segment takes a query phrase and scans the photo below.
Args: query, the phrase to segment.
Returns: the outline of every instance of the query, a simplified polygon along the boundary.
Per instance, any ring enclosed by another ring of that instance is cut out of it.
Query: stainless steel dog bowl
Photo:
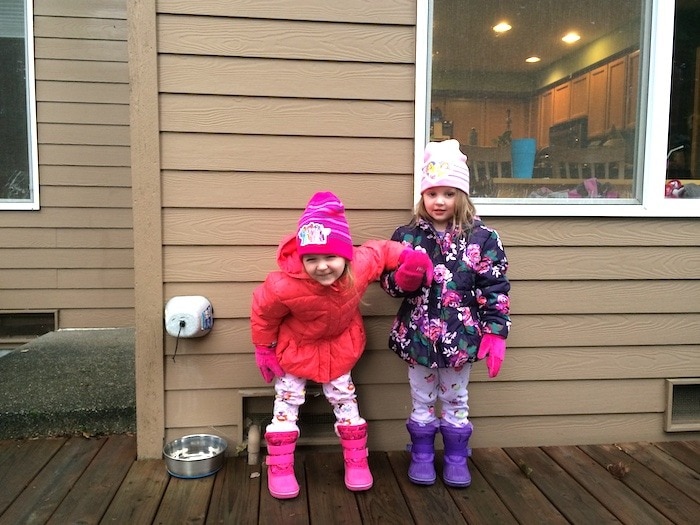
[[[223,438],[213,435],[203,434],[185,436],[170,442],[163,448],[163,454],[168,472],[175,477],[191,479],[205,477],[216,473],[224,464],[227,443]]]

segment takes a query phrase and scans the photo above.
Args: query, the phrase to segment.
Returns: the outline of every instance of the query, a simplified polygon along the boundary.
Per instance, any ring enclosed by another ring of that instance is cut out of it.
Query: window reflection
[[[669,137],[668,144],[666,198],[700,198],[700,114],[700,86],[698,82],[700,75],[700,34],[698,30],[700,22],[700,0],[677,0],[676,4],[671,99],[669,122]]]
[[[458,139],[468,157],[472,174],[472,195],[479,197],[529,199],[562,198],[581,198],[627,199],[635,197],[634,151],[636,142],[642,0],[542,0],[534,3],[511,0],[434,0],[430,111],[430,140]],[[569,44],[561,39],[570,33]]]

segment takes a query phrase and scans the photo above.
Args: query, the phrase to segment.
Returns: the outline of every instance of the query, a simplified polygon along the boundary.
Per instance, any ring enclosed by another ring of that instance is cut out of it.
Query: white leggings
[[[459,368],[445,368],[433,369],[417,365],[409,365],[408,374],[413,406],[410,418],[415,421],[422,424],[428,424],[439,418],[436,412],[436,404],[439,399],[441,403],[441,417],[446,424],[456,427],[463,427],[467,425],[469,412],[468,401],[468,386],[471,368],[471,363]]]
[[[275,381],[275,388],[276,394],[273,407],[273,417],[266,431],[281,431],[296,430],[300,406],[304,404],[306,396],[306,379],[288,373],[281,377],[277,377]],[[360,417],[355,389],[350,372],[322,385],[323,393],[331,405],[336,419],[336,425],[359,425],[365,423],[364,419]]]

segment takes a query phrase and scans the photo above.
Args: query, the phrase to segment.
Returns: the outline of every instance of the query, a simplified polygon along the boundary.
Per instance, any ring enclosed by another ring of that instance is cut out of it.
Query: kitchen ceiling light
[[[578,41],[581,37],[578,33],[574,32],[568,32],[563,38],[562,36],[562,41],[563,41],[568,44],[572,44]]]
[[[541,61],[541,58],[537,56],[530,56],[532,57],[528,57],[525,61],[528,63],[536,63]]]
[[[513,28],[512,27],[511,25],[504,21],[499,23],[492,28],[494,32],[499,33],[503,33],[508,31]]]

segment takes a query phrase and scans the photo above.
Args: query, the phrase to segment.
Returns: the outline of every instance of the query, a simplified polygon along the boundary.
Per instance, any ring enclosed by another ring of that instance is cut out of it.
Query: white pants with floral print
[[[300,406],[304,404],[306,396],[306,386],[307,380],[288,373],[281,377],[277,377],[275,381],[275,397],[271,424],[267,427],[267,431],[284,431],[296,429]],[[354,383],[349,372],[327,383],[322,384],[323,393],[331,405],[336,419],[336,425],[359,425],[366,422],[361,416],[360,418]]]
[[[469,423],[468,418],[469,411],[468,402],[468,386],[471,368],[471,363],[459,368],[437,368],[433,369],[418,365],[409,365],[408,374],[413,406],[410,418],[415,421],[422,424],[428,424],[439,418],[436,412],[436,404],[439,399],[441,403],[441,418],[445,424],[456,427],[464,427]]]

